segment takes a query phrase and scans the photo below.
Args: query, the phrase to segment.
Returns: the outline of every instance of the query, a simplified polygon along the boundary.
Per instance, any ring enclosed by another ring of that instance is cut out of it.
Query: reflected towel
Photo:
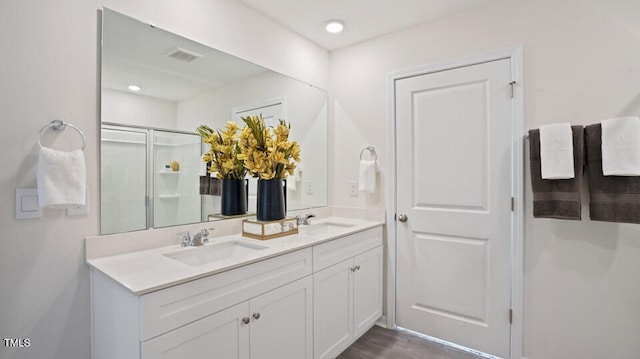
[[[608,119],[601,121],[602,131],[602,171],[605,176],[640,176],[640,118],[633,116]]]
[[[634,176],[604,176],[602,168],[602,128],[601,124],[586,126],[585,130],[587,154],[590,202],[590,219],[598,221],[633,223],[640,223],[640,177]]]
[[[301,178],[300,173],[302,170],[302,166],[301,164],[297,164],[293,174],[287,178],[287,187],[286,185],[287,190],[296,192],[297,188],[297,182],[299,182]]]
[[[571,179],[548,180],[542,178],[541,171],[540,142],[540,130],[529,130],[530,161],[531,179],[533,197],[533,214],[535,218],[551,218],[577,220],[581,220],[581,200],[580,191],[582,183],[582,176],[584,160],[584,153],[583,130],[583,126],[571,126],[573,142],[573,157],[575,173],[575,177]]]
[[[79,149],[69,152],[58,151],[45,147],[40,148],[37,170],[37,177],[38,199],[40,207],[57,208],[70,208],[86,204],[86,166],[83,151]]]
[[[360,160],[359,171],[358,191],[366,193],[371,193],[375,192],[376,188],[376,164],[375,160]]]
[[[557,124],[546,125],[540,127],[540,143],[541,173],[542,179],[570,179],[575,177],[574,170],[574,158],[572,129],[569,123],[561,123]]]

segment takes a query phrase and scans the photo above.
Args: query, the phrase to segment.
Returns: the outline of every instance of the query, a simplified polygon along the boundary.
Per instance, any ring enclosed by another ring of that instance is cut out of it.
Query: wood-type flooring
[[[442,345],[404,331],[390,330],[378,326],[374,326],[352,345],[343,352],[337,359],[481,359],[482,357]]]

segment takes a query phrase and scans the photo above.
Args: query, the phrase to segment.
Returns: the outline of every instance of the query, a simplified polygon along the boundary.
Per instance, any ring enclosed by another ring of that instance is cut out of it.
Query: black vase
[[[258,221],[272,221],[284,219],[286,214],[286,208],[285,183],[282,179],[274,179],[268,180],[258,179],[257,204],[257,211],[256,216]]]
[[[227,216],[247,214],[247,204],[248,198],[247,185],[248,181],[244,179],[222,179],[221,206],[221,214]]]

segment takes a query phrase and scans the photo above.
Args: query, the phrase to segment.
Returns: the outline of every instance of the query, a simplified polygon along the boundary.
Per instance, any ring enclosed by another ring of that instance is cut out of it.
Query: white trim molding
[[[483,55],[448,62],[433,64],[391,73],[387,77],[387,93],[388,143],[388,167],[386,192],[387,250],[387,286],[386,327],[391,328],[396,328],[396,246],[397,242],[396,233],[396,165],[396,134],[395,101],[395,82],[402,79],[481,63],[510,58],[513,86],[511,149],[512,172],[511,192],[515,202],[512,214],[511,273],[511,306],[513,313],[511,330],[510,359],[522,359],[523,335],[524,260],[524,114],[523,57],[523,47],[518,47],[500,50]]]

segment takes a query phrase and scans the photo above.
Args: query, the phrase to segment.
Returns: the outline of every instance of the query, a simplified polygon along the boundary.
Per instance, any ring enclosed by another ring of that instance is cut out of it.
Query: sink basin
[[[310,225],[304,226],[300,226],[299,229],[307,233],[312,234],[321,234],[340,230],[344,230],[346,228],[355,226],[355,224],[342,223],[338,222],[323,222],[319,223],[315,223]]]
[[[211,244],[191,249],[178,251],[164,254],[165,256],[185,264],[192,266],[198,266],[232,258],[239,259],[248,256],[268,247],[260,245],[236,240],[222,242],[224,243]]]

